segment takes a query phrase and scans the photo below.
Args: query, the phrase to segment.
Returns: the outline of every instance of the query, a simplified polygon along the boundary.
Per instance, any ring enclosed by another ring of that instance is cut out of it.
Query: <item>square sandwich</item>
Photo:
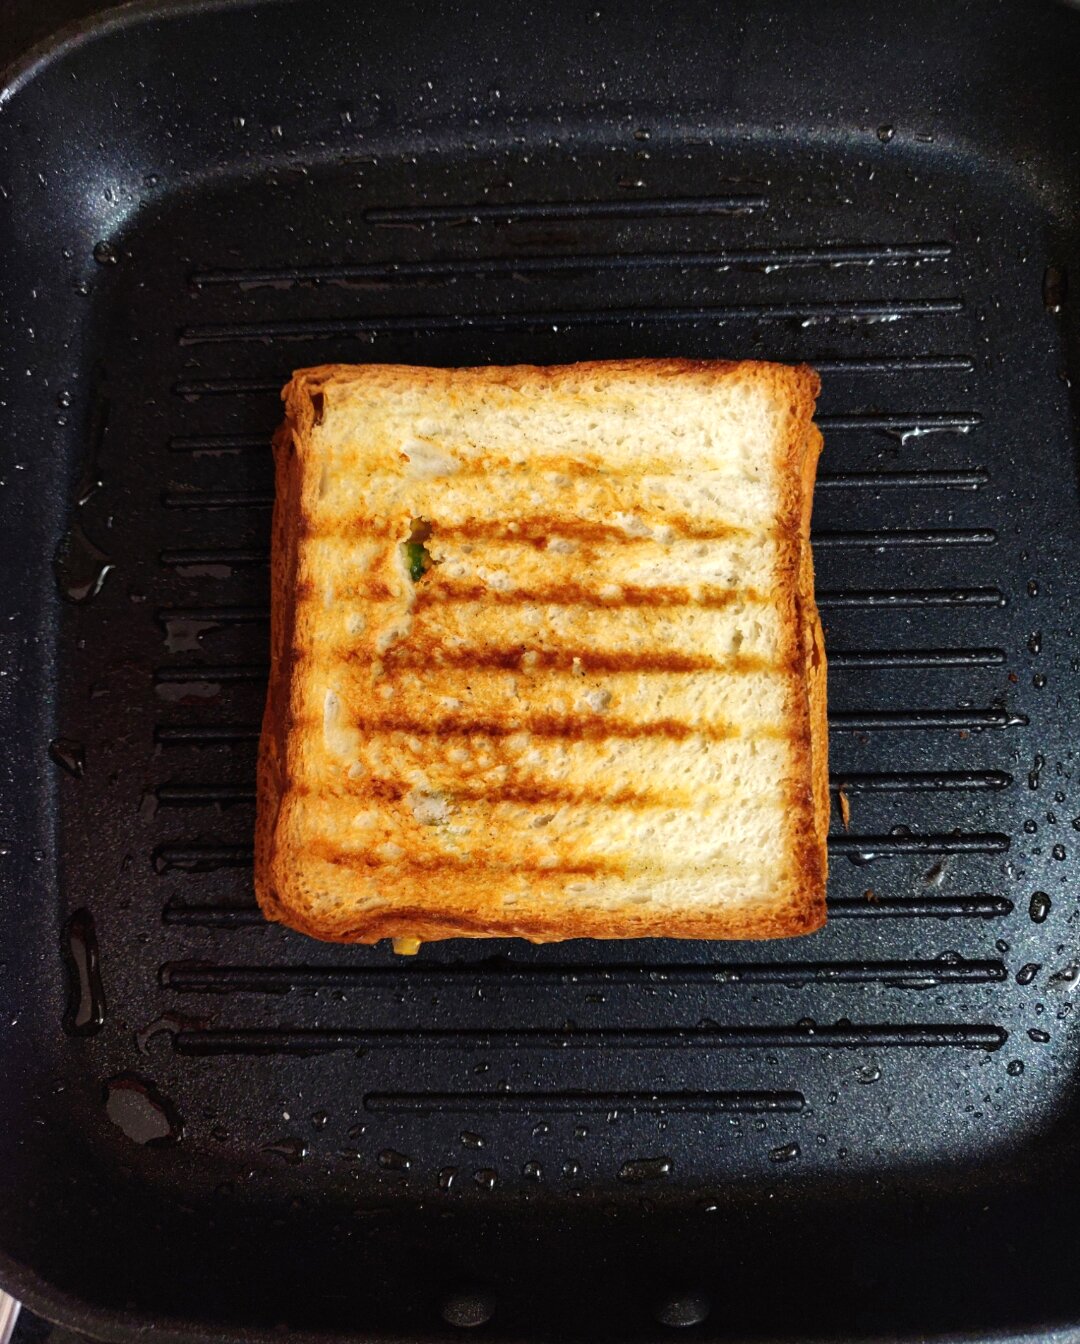
[[[828,812],[825,658],[814,598],[808,521],[821,438],[811,419],[819,380],[809,368],[760,363],[633,360],[548,367],[325,366],[298,371],[284,390],[285,420],[275,440],[277,490],[272,539],[271,675],[259,756],[255,886],[265,915],[320,939],[368,943],[391,936],[404,951],[434,938],[511,936],[541,941],[586,937],[770,938],[809,932],[823,924]]]

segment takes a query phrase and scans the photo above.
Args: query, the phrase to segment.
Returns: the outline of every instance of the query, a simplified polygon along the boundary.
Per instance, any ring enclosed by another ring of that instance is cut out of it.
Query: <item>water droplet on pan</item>
[[[1068,273],[1064,267],[1048,266],[1044,272],[1042,286],[1043,303],[1047,311],[1052,314],[1060,313],[1068,295]]]
[[[85,749],[82,743],[74,739],[63,737],[51,740],[48,750],[50,758],[69,774],[76,778],[82,778],[85,772],[86,761],[85,756]]]
[[[142,1054],[149,1054],[149,1042],[163,1033],[174,1037],[183,1031],[205,1029],[212,1019],[205,1017],[196,1017],[170,1011],[164,1013],[135,1033],[136,1045]]]
[[[388,1148],[382,1150],[378,1155],[378,1162],[381,1167],[387,1170],[402,1172],[407,1172],[411,1166],[411,1159],[406,1155],[394,1149]]]
[[[108,574],[114,567],[105,553],[87,538],[80,525],[74,522],[57,549],[54,559],[54,574],[62,595],[72,602],[84,602],[94,597],[100,592]]]
[[[618,1172],[618,1179],[628,1183],[641,1183],[665,1179],[672,1172],[672,1161],[667,1155],[663,1156],[638,1158],[629,1160],[622,1165]]]
[[[288,1136],[281,1139],[262,1145],[261,1151],[280,1157],[286,1164],[294,1166],[298,1165],[307,1157],[309,1150],[307,1143],[299,1137]]]
[[[73,913],[67,925],[65,944],[65,951],[70,973],[69,1005],[64,1021],[65,1029],[72,1035],[85,1036],[94,1034],[100,1030],[106,1020],[106,1004],[101,975],[98,945],[93,918],[88,909],[80,909]]]
[[[489,1293],[472,1291],[453,1294],[445,1298],[441,1306],[441,1315],[447,1324],[460,1328],[474,1328],[486,1324],[494,1315],[496,1308],[495,1298]]]
[[[107,1081],[105,1099],[106,1111],[110,1119],[130,1140],[141,1145],[163,1146],[177,1142],[183,1134],[183,1124],[171,1102],[159,1093],[154,1084],[134,1074],[124,1073]]]
[[[671,1293],[656,1301],[653,1307],[653,1316],[660,1324],[670,1328],[685,1328],[701,1324],[705,1321],[711,1310],[710,1298],[701,1290],[689,1290]]]

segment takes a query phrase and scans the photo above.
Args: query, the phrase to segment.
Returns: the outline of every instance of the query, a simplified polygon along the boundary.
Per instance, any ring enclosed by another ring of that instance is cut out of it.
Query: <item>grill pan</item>
[[[1076,1090],[1080,711],[1075,616],[1080,597],[1075,404],[1080,163],[1080,15],[1056,3],[668,4],[347,4],[130,5],[86,19],[75,6],[17,7],[0,40],[10,65],[0,96],[0,475],[2,796],[0,800],[0,1278],[40,1313],[100,1337],[437,1339],[473,1323],[498,1339],[661,1339],[680,1323],[712,1339],[1071,1338],[1080,1330],[1080,1103]],[[258,919],[250,883],[254,751],[265,678],[270,457],[278,388],[292,367],[333,359],[459,364],[663,355],[807,360],[822,370],[825,447],[814,521],[819,600],[828,635],[834,812],[829,928],[809,939],[777,945],[445,943],[405,962],[377,949],[323,947]]]

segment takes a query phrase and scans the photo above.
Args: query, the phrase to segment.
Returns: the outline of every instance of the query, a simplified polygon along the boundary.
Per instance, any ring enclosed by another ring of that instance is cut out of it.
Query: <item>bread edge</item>
[[[286,405],[286,418],[272,438],[275,469],[275,499],[272,513],[270,579],[270,671],[259,743],[256,773],[256,817],[253,872],[255,896],[265,917],[298,928],[295,901],[290,899],[288,876],[278,872],[277,837],[279,815],[289,784],[288,740],[293,718],[291,701],[294,666],[295,603],[300,503],[302,487],[302,460],[297,445],[297,436],[309,431],[315,415],[309,397],[294,378],[281,393]]]

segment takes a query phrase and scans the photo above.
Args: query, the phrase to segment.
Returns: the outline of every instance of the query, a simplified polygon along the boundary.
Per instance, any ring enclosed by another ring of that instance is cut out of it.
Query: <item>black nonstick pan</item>
[[[1076,1084],[1080,949],[1080,529],[1076,445],[1080,244],[1080,13],[1061,3],[621,3],[338,3],[126,5],[87,18],[85,8],[3,6],[0,133],[0,1281],[42,1313],[101,1338],[434,1340],[474,1324],[493,1340],[659,1340],[681,1325],[708,1339],[1065,1338],[1080,1330],[1080,1104]],[[814,517],[819,602],[827,628],[834,807],[828,929],[802,941],[765,945],[448,943],[396,961],[389,950],[323,946],[262,922],[252,899],[253,764],[266,669],[270,454],[281,383],[293,367],[334,359],[458,364],[663,355],[808,360],[822,372],[825,449]]]

